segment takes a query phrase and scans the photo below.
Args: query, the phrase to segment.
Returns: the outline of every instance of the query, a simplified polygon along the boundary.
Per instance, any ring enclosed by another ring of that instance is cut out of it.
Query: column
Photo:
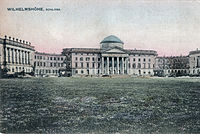
[[[22,51],[18,50],[18,63],[21,64],[21,52]]]
[[[127,58],[125,56],[124,61],[125,62],[124,65],[125,66],[124,69],[125,70],[127,71]]]
[[[124,74],[124,57],[122,57],[122,74]]]
[[[107,57],[107,74],[109,74],[109,57]]]
[[[28,52],[28,63],[30,66],[30,52]]]
[[[127,74],[130,74],[129,63],[129,58],[127,58]]]
[[[25,60],[24,55],[24,51],[22,51],[22,64],[24,64],[24,58]]]
[[[114,57],[112,57],[112,74],[114,74]]]
[[[102,74],[104,74],[104,57],[102,57]]]
[[[7,48],[7,63],[10,63],[10,50],[11,49]]]
[[[119,57],[117,57],[117,74],[119,74]]]
[[[27,64],[27,53],[28,52],[24,51],[24,63]]]
[[[28,66],[28,52],[26,50],[26,63]]]
[[[15,62],[17,65],[18,61],[18,50],[15,50]]]
[[[16,63],[15,58],[15,49],[13,49],[13,63]]]

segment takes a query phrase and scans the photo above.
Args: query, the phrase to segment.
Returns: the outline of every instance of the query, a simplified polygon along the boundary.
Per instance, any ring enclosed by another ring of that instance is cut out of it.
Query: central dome
[[[124,44],[119,38],[113,35],[111,35],[107,37],[103,39],[104,40],[100,42],[100,44],[105,43],[119,43]]]
[[[107,49],[115,47],[118,47],[123,48],[123,44],[124,44],[119,38],[113,35],[111,35],[107,37],[103,39],[104,40],[100,42],[101,46],[100,44],[101,49]]]

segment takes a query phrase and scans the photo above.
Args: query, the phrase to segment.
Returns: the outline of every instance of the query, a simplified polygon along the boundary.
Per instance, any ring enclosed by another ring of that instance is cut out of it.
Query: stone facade
[[[35,76],[61,76],[62,74],[62,70],[66,69],[65,68],[65,64],[64,62],[65,60],[65,56],[64,56],[60,54],[53,54],[45,53],[35,52],[34,61],[34,68]]]
[[[189,61],[190,71],[190,75],[195,75],[200,76],[200,50],[197,49],[196,51],[190,51],[189,56]]]
[[[31,46],[31,43],[13,38],[5,36],[5,38],[0,38],[0,67],[1,72],[5,72],[8,74],[13,74],[22,72],[27,73],[31,73],[33,70],[33,61],[34,51],[35,51],[33,46]]]
[[[93,75],[97,76],[108,75],[127,75],[146,76],[150,76],[155,75],[153,71],[155,62],[155,57],[157,56],[157,52],[152,50],[138,50],[124,49],[123,47],[124,43],[118,38],[112,35],[107,37],[100,43],[100,49],[92,48],[64,48],[62,54],[65,55],[68,60],[66,72],[67,73],[73,76],[86,75]]]

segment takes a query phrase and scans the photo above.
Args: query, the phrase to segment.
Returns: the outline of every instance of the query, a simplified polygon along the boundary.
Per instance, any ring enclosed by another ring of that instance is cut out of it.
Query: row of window
[[[95,61],[95,57],[89,58],[91,57],[85,57],[85,61],[90,61],[92,58],[92,61]],[[80,61],[84,61],[84,58],[82,57],[79,58]],[[75,57],[75,61],[78,61],[78,57]],[[100,61],[100,58],[98,58],[98,61]]]
[[[85,67],[84,66],[84,63],[82,61],[80,64],[81,68]],[[78,63],[76,61],[75,63],[75,68],[77,68],[78,67]],[[89,68],[90,68],[90,64],[88,63],[86,63],[86,67]],[[92,63],[92,68],[95,68],[95,62]],[[97,67],[100,68],[100,63],[99,64],[98,62]]]
[[[90,61],[90,57],[86,57],[85,60],[86,61]],[[82,57],[81,56],[79,60],[81,61],[84,61],[84,58]],[[143,58],[143,62],[146,62],[146,58]],[[92,61],[95,61],[95,59],[96,58],[92,57]],[[141,58],[138,58],[138,62],[142,61],[141,60]],[[78,59],[78,57],[75,57],[76,62]],[[134,63],[136,60],[136,58],[133,58]],[[148,61],[151,62],[151,59],[149,57]],[[100,61],[100,58],[98,58],[98,61]]]
[[[143,58],[143,62],[146,62],[146,58]],[[138,58],[138,62],[142,61],[140,60],[142,59]],[[134,63],[136,60],[134,57],[133,59]],[[151,59],[148,59],[149,62],[151,62]]]
[[[79,55],[77,54],[84,55],[96,55],[93,53],[75,53],[75,55]]]
[[[54,63],[50,62],[49,65],[45,62],[35,62],[35,66],[44,67],[63,67],[63,63]]]
[[[16,72],[20,72],[24,70],[24,72],[31,72],[33,70],[22,67],[12,67],[7,69],[9,70],[7,71]]]
[[[54,60],[63,61],[65,59],[62,57],[52,57],[40,56],[36,56],[35,54],[35,59],[43,60],[41,59],[46,60]]]
[[[55,74],[58,74],[59,72],[59,70],[50,70],[40,69],[36,69],[36,74],[41,74],[39,75],[44,74],[53,74],[51,73]]]
[[[134,62],[132,65],[132,68],[135,68],[133,69],[138,68],[142,68],[142,67],[141,63],[138,63],[136,68],[136,64]],[[146,64],[147,63],[143,63],[143,68],[146,69],[146,68],[150,69],[151,68],[151,64],[150,63]],[[84,64],[82,61],[80,64],[81,69],[82,68],[84,68]],[[85,63],[87,68],[90,68],[90,64],[89,63]],[[78,64],[76,61],[75,63],[75,68],[79,67],[78,66]],[[92,63],[92,68],[95,68],[95,62]],[[98,65],[97,68],[100,68],[100,63],[96,64]],[[129,69],[131,67],[129,62]],[[105,63],[104,66],[105,68]],[[154,68],[154,63],[153,66]]]
[[[75,55],[80,55],[78,54],[83,55],[96,55],[93,53],[75,53]],[[133,56],[141,56],[140,54],[136,55],[138,54],[132,54],[134,55],[130,54]],[[144,56],[150,56],[148,55],[141,55]],[[97,55],[100,56],[100,54]]]
[[[142,68],[141,63],[138,63],[136,68],[136,64],[134,62],[132,65],[132,68],[135,68],[133,69],[138,68]],[[151,64],[150,63],[146,64],[147,63],[143,63],[143,68],[146,69],[146,68],[150,69],[151,68]],[[154,68],[154,63],[153,66]],[[147,66],[148,65],[148,68]],[[129,67],[130,67],[130,66],[129,65]]]

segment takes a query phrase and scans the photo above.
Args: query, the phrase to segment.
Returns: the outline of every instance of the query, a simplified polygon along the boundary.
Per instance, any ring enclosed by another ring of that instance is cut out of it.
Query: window
[[[80,57],[80,61],[83,61],[83,57]]]
[[[86,61],[90,61],[90,57],[86,57]]]
[[[60,60],[59,56],[58,59],[59,60]]]
[[[149,62],[151,62],[151,59],[149,59]]]
[[[35,54],[35,60],[37,58]]]
[[[146,60],[144,57],[143,61],[145,62]]]
[[[77,61],[78,59],[76,56],[75,60]]]
[[[89,68],[89,63],[87,63],[87,68]]]
[[[46,63],[44,62],[43,64],[45,68],[46,64]]]
[[[56,60],[56,57],[54,57],[54,60]]]
[[[140,58],[138,60],[140,63]]]
[[[135,62],[135,58],[133,58],[134,63]]]
[[[63,61],[63,57],[61,57],[62,62]]]
[[[141,63],[138,63],[138,68],[141,68]]]
[[[132,65],[132,68],[136,68],[136,64],[134,62]]]
[[[81,71],[82,75],[84,72],[82,69]]]
[[[50,60],[52,60],[52,57],[50,57]]]
[[[54,66],[53,65],[53,63],[50,63],[50,67]]]
[[[92,61],[95,61],[95,58],[93,56]]]
[[[148,66],[149,70],[151,68],[150,64],[151,65],[149,62]]]
[[[93,68],[95,68],[95,63],[92,64]]]
[[[56,67],[56,63],[54,63],[54,67]]]
[[[144,70],[146,67],[146,63],[144,63],[143,66]]]
[[[78,71],[78,70],[76,70],[75,72],[77,75]]]
[[[76,69],[78,65],[76,61],[75,65]]]
[[[83,68],[83,63],[81,63],[81,68]]]
[[[61,63],[61,67],[63,67],[63,63]]]

